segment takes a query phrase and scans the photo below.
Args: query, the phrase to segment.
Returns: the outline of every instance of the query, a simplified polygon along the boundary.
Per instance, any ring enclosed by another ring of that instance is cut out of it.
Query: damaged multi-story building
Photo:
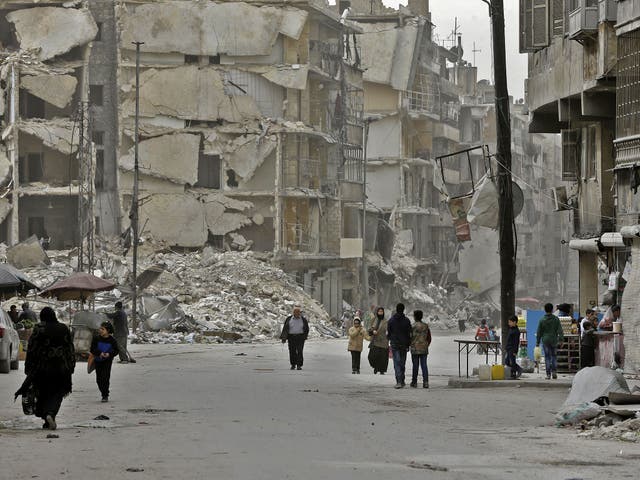
[[[98,27],[88,10],[72,5],[64,9],[61,2],[39,2],[47,5],[34,7],[33,2],[19,1],[2,1],[0,5],[0,112],[1,124],[0,151],[0,172],[3,194],[0,200],[0,241],[14,243],[33,235],[45,240],[51,248],[70,248],[78,243],[80,223],[77,213],[84,194],[82,178],[87,178],[90,172],[83,168],[82,161],[89,157],[79,154],[79,138],[83,129],[80,124],[87,116],[81,105],[86,104],[89,88],[87,75],[90,44],[98,32]]]
[[[365,116],[367,127],[367,197],[374,223],[367,223],[366,239],[380,235],[376,244],[367,241],[367,260],[371,298],[381,304],[391,303],[398,297],[420,305],[419,290],[434,281],[455,279],[457,267],[454,230],[447,208],[441,203],[440,192],[433,186],[435,154],[456,150],[459,141],[458,122],[459,100],[458,90],[447,74],[446,61],[459,56],[433,42],[428,0],[416,0],[398,10],[385,7],[381,1],[362,1],[340,2],[341,8],[350,7],[349,17],[358,23],[363,31],[357,38],[362,50]],[[395,254],[405,256],[401,273],[388,267],[393,263],[399,267]],[[389,241],[388,229],[393,233]]]
[[[400,297],[416,304],[421,304],[419,293],[429,282],[441,285],[464,283],[477,297],[498,304],[500,279],[496,225],[490,228],[472,225],[471,236],[457,236],[449,204],[457,201],[467,205],[483,177],[495,175],[496,165],[491,155],[496,151],[495,103],[494,87],[485,80],[478,82],[476,68],[463,59],[462,37],[455,34],[447,47],[435,43],[428,0],[415,0],[396,10],[377,2],[354,0],[338,4],[352,8],[349,17],[359,24],[364,32],[357,37],[362,50],[367,148],[367,197],[380,235],[389,229],[394,233],[391,249],[383,234],[367,257],[371,294],[384,303]],[[527,134],[526,104],[512,104],[513,165],[522,186],[521,213],[516,219],[519,239],[518,295],[560,301],[567,282],[564,273],[570,260],[562,246],[563,217],[552,214],[555,207],[550,188],[559,156],[559,140],[553,136]],[[541,235],[542,230],[549,227],[551,231]],[[376,233],[366,230],[367,237]]]
[[[76,136],[82,131],[91,141],[93,199],[96,233],[116,235],[128,229],[133,191],[136,47],[133,42],[140,42],[139,71],[139,216],[142,235],[175,247],[196,248],[209,244],[274,252],[274,261],[293,275],[336,316],[342,311],[342,296],[354,301],[359,281],[358,253],[363,176],[362,137],[362,73],[354,37],[359,28],[322,3],[310,1],[95,1],[87,2],[9,2],[0,12],[4,52],[2,76],[9,101],[3,141],[16,177],[10,186],[12,210],[5,221],[6,241],[13,242],[31,234],[50,237],[53,249],[70,246],[78,241],[72,225],[53,214],[59,207],[66,217],[76,209],[79,171]],[[87,123],[74,129],[87,109]],[[72,115],[78,104],[84,105],[81,116]],[[19,60],[37,58],[37,64]]]

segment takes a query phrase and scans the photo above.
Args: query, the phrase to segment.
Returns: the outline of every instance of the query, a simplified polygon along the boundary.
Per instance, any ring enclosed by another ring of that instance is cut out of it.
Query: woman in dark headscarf
[[[29,340],[25,365],[25,372],[27,376],[27,381],[34,386],[36,398],[35,415],[41,418],[45,421],[43,428],[56,429],[56,416],[60,408],[63,398],[72,391],[72,376],[75,366],[75,353],[70,332],[66,325],[59,322],[53,309],[45,306],[40,313],[41,323],[35,328]]]
[[[382,374],[386,373],[388,367],[389,357],[388,348],[389,350],[389,344],[387,336],[387,321],[385,318],[385,313],[383,307],[378,307],[376,311],[376,317],[372,322],[365,338],[370,341],[368,359],[371,366],[374,370],[374,374],[378,373]]]

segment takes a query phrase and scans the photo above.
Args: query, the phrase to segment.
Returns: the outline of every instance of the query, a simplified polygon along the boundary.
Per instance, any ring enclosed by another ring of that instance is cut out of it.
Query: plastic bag
[[[542,358],[542,352],[540,347],[538,346],[537,345],[534,349],[534,358],[537,362],[538,361]]]
[[[22,396],[22,407],[24,415],[34,415],[35,413],[36,394],[33,385],[30,385],[27,390]]]
[[[601,407],[593,402],[586,402],[576,405],[572,405],[564,408],[556,414],[555,418],[557,426],[568,425],[573,425],[585,420],[589,420],[598,416],[601,412]]]
[[[91,353],[90,352],[87,361],[87,373],[92,373],[95,369],[95,358],[93,354]]]

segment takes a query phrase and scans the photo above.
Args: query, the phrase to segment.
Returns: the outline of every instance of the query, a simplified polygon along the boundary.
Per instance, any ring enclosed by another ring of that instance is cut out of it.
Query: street
[[[23,371],[0,376],[0,456],[0,478],[127,479],[324,479],[329,478],[386,479],[399,474],[401,478],[460,479],[557,479],[636,478],[640,448],[637,444],[579,439],[576,431],[553,427],[553,416],[567,396],[565,389],[517,388],[451,389],[446,386],[449,375],[457,375],[456,348],[451,337],[435,332],[429,359],[431,389],[394,389],[392,363],[386,376],[373,375],[364,355],[361,375],[352,375],[346,340],[316,340],[306,343],[304,370],[290,372],[286,344],[192,345],[132,345],[138,364],[113,364],[111,403],[101,404],[94,376],[86,374],[86,364],[78,363],[74,377],[74,391],[63,403],[56,432],[42,431],[40,419],[22,416],[20,402],[12,403],[13,394],[23,379]],[[109,420],[93,420],[100,415],[108,416]],[[60,438],[45,438],[53,432]]]

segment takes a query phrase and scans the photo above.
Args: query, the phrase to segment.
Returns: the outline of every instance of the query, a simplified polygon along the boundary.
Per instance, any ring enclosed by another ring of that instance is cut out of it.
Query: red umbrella
[[[56,282],[40,292],[40,296],[45,297],[54,297],[61,301],[75,300],[86,301],[94,292],[107,291],[111,290],[117,287],[115,283],[100,278],[88,273],[79,272],[73,274],[67,278]]]

